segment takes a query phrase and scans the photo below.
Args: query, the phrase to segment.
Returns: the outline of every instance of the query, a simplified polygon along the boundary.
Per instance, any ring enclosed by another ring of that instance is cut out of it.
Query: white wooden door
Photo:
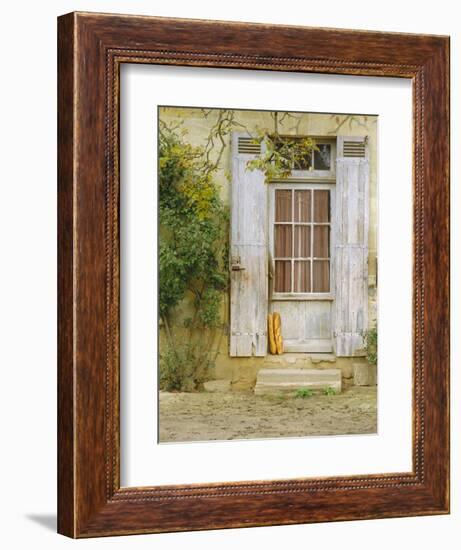
[[[282,329],[285,352],[311,352],[324,353],[333,351],[333,340],[332,307],[334,296],[332,245],[333,234],[332,227],[335,198],[334,185],[322,183],[305,183],[297,184],[288,182],[270,185],[269,245],[271,270],[270,291],[270,310],[279,312],[282,320]]]

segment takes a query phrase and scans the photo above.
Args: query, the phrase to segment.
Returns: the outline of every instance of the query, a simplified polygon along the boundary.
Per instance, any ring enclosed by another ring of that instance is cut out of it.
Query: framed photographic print
[[[59,17],[58,188],[59,249],[58,482],[58,532],[79,537],[438,514],[449,513],[449,41],[447,37],[84,13],[73,13]]]

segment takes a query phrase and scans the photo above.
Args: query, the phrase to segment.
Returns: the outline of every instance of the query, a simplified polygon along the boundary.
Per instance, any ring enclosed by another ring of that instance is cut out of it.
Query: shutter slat
[[[251,137],[238,137],[238,154],[251,154],[256,155],[260,154],[261,146],[259,142],[255,141],[255,139]]]
[[[348,140],[344,139],[343,144],[342,151],[343,155],[341,156],[348,158],[365,158],[366,154],[366,143],[362,138],[360,141],[354,140]]]

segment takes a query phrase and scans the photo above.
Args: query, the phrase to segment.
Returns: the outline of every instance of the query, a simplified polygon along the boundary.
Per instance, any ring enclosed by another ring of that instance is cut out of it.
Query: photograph
[[[284,438],[377,433],[378,281],[378,220],[377,143],[379,118],[376,114],[297,112],[164,105],[157,108],[158,226],[158,443]]]

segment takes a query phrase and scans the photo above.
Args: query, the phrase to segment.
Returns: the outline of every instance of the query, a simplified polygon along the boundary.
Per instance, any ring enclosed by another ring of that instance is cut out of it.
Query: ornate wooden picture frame
[[[59,267],[58,390],[58,532],[71,537],[84,537],[422,515],[449,513],[449,37],[114,15],[72,13],[58,18],[58,147],[58,263]],[[413,471],[378,475],[147,487],[120,487],[119,352],[119,86],[121,63],[135,63],[185,66],[410,78],[413,86]]]

